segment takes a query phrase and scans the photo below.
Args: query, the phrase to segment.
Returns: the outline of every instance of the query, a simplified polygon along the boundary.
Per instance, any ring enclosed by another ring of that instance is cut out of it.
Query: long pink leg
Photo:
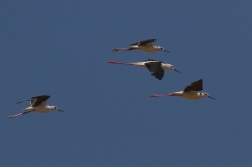
[[[113,48],[112,51],[123,51],[134,50],[132,48]]]
[[[117,62],[113,60],[108,60],[108,63],[115,64],[120,64],[133,65],[132,63],[118,62]]]
[[[152,94],[148,97],[158,97],[171,96],[170,94]]]
[[[12,118],[26,114],[30,112],[33,112],[31,111],[26,111],[12,116],[7,117],[9,118]]]

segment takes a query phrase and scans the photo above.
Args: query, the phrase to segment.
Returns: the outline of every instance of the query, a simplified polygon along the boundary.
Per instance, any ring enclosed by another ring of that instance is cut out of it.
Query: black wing
[[[152,75],[155,76],[157,79],[162,80],[162,79],[164,75],[164,71],[161,67],[161,62],[149,62],[144,64],[146,65],[146,66],[150,72],[152,72],[151,76]]]
[[[151,42],[155,42],[157,40],[155,39],[146,39],[148,40],[143,40],[132,44],[129,46],[136,45],[140,45],[138,46],[143,45],[144,45]]]
[[[32,97],[31,100],[31,106],[34,107],[39,105],[43,102],[47,100],[47,99],[51,97],[48,95],[42,95],[40,96]]]
[[[199,91],[203,90],[203,79],[201,79],[192,83],[190,84],[192,85],[187,86],[184,90],[184,92],[195,91]]]

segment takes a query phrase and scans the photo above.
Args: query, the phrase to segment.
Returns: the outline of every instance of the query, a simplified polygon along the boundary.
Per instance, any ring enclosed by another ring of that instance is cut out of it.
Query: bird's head
[[[52,108],[52,110],[54,110],[58,111],[63,112],[63,111],[59,109],[55,106],[51,106]]]
[[[162,69],[167,70],[173,70],[177,72],[181,73],[181,72],[175,69],[173,65],[169,64],[162,63]]]
[[[208,93],[204,92],[200,92],[200,96],[203,97],[210,98],[216,100],[216,99],[208,95]]]
[[[162,63],[162,68],[165,70],[173,70],[174,69],[173,65],[170,64]]]
[[[165,50],[163,47],[159,46],[156,47],[158,51],[163,51],[171,53],[170,52],[170,51]]]

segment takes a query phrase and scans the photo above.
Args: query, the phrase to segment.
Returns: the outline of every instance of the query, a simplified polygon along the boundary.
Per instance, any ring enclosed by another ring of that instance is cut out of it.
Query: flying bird
[[[144,62],[132,62],[128,63],[122,62],[116,62],[112,60],[108,60],[108,63],[114,64],[118,64],[133,65],[142,67],[147,68],[148,68],[149,71],[153,73],[151,75],[156,77],[157,79],[162,80],[162,79],[164,75],[164,70],[173,70],[177,72],[181,73],[181,72],[177,70],[172,66],[174,65],[164,63],[160,61],[151,59],[149,59]]]
[[[171,53],[171,52],[164,49],[163,47],[159,46],[153,46],[153,42],[157,41],[155,40],[157,39],[146,39],[148,40],[143,40],[132,44],[127,48],[113,48],[112,51],[121,51],[136,50],[141,50],[146,52],[150,52],[154,53],[158,51],[163,51]]]
[[[33,97],[29,100],[21,101],[22,102],[17,102],[18,105],[18,103],[22,103],[28,101],[29,101],[31,106],[24,109],[25,111],[21,113],[11,116],[8,117],[11,118],[12,118],[26,114],[33,111],[40,113],[46,113],[50,111],[55,110],[63,112],[64,111],[60,110],[55,106],[50,106],[46,104],[46,100],[51,97],[48,95],[43,95],[39,96]]]
[[[202,98],[210,98],[216,100],[216,99],[208,95],[207,93],[203,92],[199,92],[197,91],[202,91],[203,89],[203,79],[201,79],[199,80],[194,82],[187,86],[184,90],[184,91],[175,92],[168,94],[154,94],[150,95],[150,97],[154,97],[167,96],[177,96],[193,100],[198,100]]]

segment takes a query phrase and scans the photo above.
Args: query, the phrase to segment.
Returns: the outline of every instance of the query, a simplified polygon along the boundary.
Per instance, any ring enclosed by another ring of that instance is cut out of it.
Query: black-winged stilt
[[[148,40],[143,40],[130,45],[128,48],[113,48],[112,51],[121,51],[136,50],[141,50],[146,52],[150,52],[154,53],[158,51],[163,51],[171,53],[171,52],[164,49],[163,47],[159,46],[153,46],[153,42],[157,40],[155,39],[146,39]]]
[[[122,62],[116,62],[112,60],[108,60],[108,63],[115,64],[120,64],[133,65],[142,67],[147,68],[148,68],[149,71],[153,73],[151,75],[155,76],[157,79],[162,80],[162,79],[164,75],[164,70],[173,70],[178,72],[181,73],[181,72],[175,69],[174,69],[173,65],[169,64],[166,64],[160,61],[151,59],[149,59],[144,62],[132,62],[128,63]]]
[[[207,93],[203,92],[199,92],[197,91],[202,91],[203,89],[203,79],[201,79],[199,80],[194,82],[187,86],[184,90],[184,91],[175,92],[168,94],[154,94],[150,95],[150,97],[154,97],[167,96],[177,96],[187,98],[193,100],[198,100],[202,98],[207,98],[205,97],[210,98],[216,100],[216,99],[208,95]]]
[[[25,111],[21,113],[11,116],[8,117],[11,118],[12,118],[26,114],[33,111],[40,113],[45,113],[50,111],[55,110],[63,112],[64,111],[60,110],[55,106],[50,106],[46,105],[46,100],[51,97],[48,95],[43,95],[39,96],[33,97],[29,100],[21,101],[22,102],[17,102],[17,104],[20,103],[28,101],[30,101],[30,104],[31,106],[24,109]]]

